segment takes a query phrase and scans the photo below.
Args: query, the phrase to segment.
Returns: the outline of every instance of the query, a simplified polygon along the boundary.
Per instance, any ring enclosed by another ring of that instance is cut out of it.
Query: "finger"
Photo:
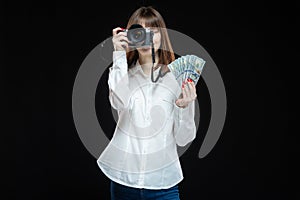
[[[122,36],[118,37],[118,40],[121,41],[127,41],[125,42],[129,43],[128,38],[125,36],[121,35]]]
[[[186,87],[185,85],[182,89],[183,99],[186,99],[187,97],[186,91]]]
[[[112,32],[113,36],[117,35],[117,32],[123,30],[123,28],[118,27],[112,30]]]
[[[128,48],[128,43],[124,41],[119,43],[121,44],[120,45],[124,48]]]
[[[188,85],[191,92],[192,92],[196,89],[195,88],[192,82],[188,82]]]
[[[196,97],[198,95],[196,93],[196,89],[193,81],[189,83],[190,89],[190,95],[192,96],[190,96],[193,101]]]
[[[191,98],[191,87],[189,81],[186,85],[185,90],[186,90],[187,98]]]
[[[176,105],[180,107],[182,107],[186,104],[184,104],[184,100],[183,99],[179,99],[176,101]]]
[[[190,89],[191,89],[190,80],[188,79],[187,78],[186,83],[187,87]]]
[[[191,82],[192,89],[193,99],[196,99],[197,96],[196,87],[194,83],[195,82]]]
[[[126,36],[127,38],[127,32],[121,32],[117,33],[118,38],[119,37],[122,36]]]
[[[192,80],[191,85],[194,90],[196,90],[195,84]]]

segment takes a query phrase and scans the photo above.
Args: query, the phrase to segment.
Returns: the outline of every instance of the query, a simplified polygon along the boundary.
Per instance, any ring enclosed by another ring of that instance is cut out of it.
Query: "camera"
[[[132,24],[129,29],[125,29],[121,31],[126,32],[127,32],[127,37],[129,41],[129,42],[128,46],[132,48],[142,47],[151,46],[153,42],[153,38],[154,32],[147,28],[143,28],[140,24]]]

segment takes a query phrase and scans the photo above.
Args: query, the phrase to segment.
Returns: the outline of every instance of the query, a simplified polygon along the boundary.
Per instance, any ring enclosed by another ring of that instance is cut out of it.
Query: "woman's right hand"
[[[112,34],[113,32],[113,36],[112,40],[115,52],[116,51],[126,51],[128,47],[128,41],[129,43],[127,36],[127,32],[123,32],[121,30],[124,30],[122,28],[118,27],[114,29],[113,28]],[[121,31],[122,32],[117,33],[119,31]]]

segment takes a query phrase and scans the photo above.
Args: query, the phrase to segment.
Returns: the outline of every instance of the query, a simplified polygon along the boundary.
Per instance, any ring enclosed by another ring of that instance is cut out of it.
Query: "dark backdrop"
[[[16,187],[10,189],[10,196],[20,199],[109,199],[109,181],[97,166],[95,158],[90,155],[81,142],[75,128],[72,115],[72,88],[79,67],[89,52],[105,39],[111,36],[111,30],[118,26],[124,27],[131,13],[141,5],[151,5],[160,11],[166,22],[168,28],[176,30],[190,36],[202,45],[215,61],[223,78],[227,94],[228,108],[225,126],[217,144],[210,154],[201,160],[197,155],[209,122],[210,110],[210,103],[205,82],[201,79],[197,86],[198,98],[201,109],[201,122],[197,137],[185,154],[180,158],[185,179],[179,185],[182,199],[241,199],[245,200],[264,199],[289,199],[282,189],[287,183],[287,172],[282,169],[288,164],[285,160],[281,142],[288,131],[287,124],[288,120],[285,101],[287,97],[278,57],[278,44],[284,40],[280,35],[281,18],[280,13],[280,5],[275,2],[269,3],[262,1],[180,1],[124,1],[80,1],[74,2],[50,1],[27,1],[22,3],[10,2],[3,3],[4,12],[3,19],[7,26],[4,38],[12,38],[11,42],[4,41],[6,52],[13,53],[6,57],[8,62],[15,64],[13,70],[18,72],[20,82],[17,86],[17,97],[13,102],[21,107],[15,113],[22,122],[12,128],[18,131],[16,154]],[[100,81],[95,97],[98,116],[107,115],[107,119],[100,118],[107,135],[111,134],[115,125],[111,117],[107,96],[107,72]]]

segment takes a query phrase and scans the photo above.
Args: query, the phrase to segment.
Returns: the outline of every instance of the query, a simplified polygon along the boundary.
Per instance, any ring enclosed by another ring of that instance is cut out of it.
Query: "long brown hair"
[[[131,16],[129,20],[127,25],[127,29],[129,29],[132,24],[140,24],[141,22],[145,22],[145,26],[148,27],[155,27],[159,28],[161,35],[161,45],[159,49],[158,50],[159,64],[162,64],[162,71],[165,72],[170,71],[167,67],[166,65],[175,60],[175,57],[171,44],[167,31],[165,23],[160,13],[151,6],[147,6],[149,7],[141,7],[134,12]],[[135,50],[127,52],[127,58],[128,68],[132,68],[132,64],[135,64],[139,57],[139,55],[136,49]],[[158,64],[156,68],[160,66]]]

